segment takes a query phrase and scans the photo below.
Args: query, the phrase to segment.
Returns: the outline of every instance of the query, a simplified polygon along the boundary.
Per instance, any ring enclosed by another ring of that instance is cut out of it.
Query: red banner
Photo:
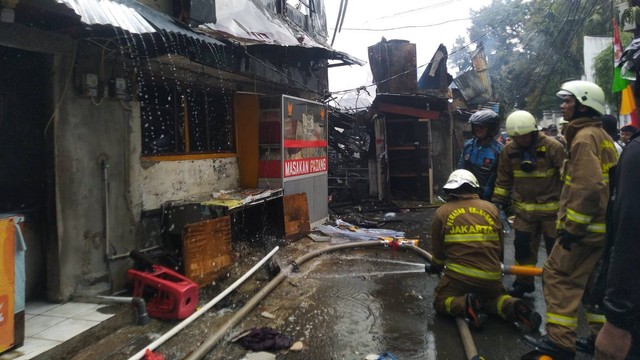
[[[320,172],[327,171],[327,157],[320,157],[318,158],[309,158],[305,159],[285,160],[284,163],[284,177],[289,177],[302,175]]]

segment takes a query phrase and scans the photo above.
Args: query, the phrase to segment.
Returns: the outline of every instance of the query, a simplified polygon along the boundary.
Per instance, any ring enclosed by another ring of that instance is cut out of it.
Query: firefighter
[[[494,112],[490,110],[481,110],[474,113],[469,119],[474,137],[465,142],[463,151],[457,165],[457,169],[465,169],[473,173],[479,182],[480,197],[485,200],[489,200],[493,191],[497,168],[499,155],[504,146],[495,138],[499,131],[499,116]]]
[[[445,272],[435,290],[434,309],[441,314],[466,317],[472,328],[481,328],[487,317],[486,313],[495,314],[509,321],[519,321],[528,329],[537,330],[541,322],[541,316],[537,313],[523,300],[514,298],[507,294],[501,279],[501,260],[503,253],[503,235],[497,208],[489,202],[480,199],[477,193],[479,186],[478,181],[472,173],[463,169],[453,171],[443,188],[451,199],[436,211],[431,228],[431,246],[433,257],[431,265],[425,268],[429,274]]]
[[[577,310],[605,244],[605,219],[607,203],[609,198],[609,171],[617,162],[617,154],[612,140],[602,128],[602,123],[599,118],[605,111],[605,98],[602,89],[591,82],[578,80],[564,83],[557,94],[562,100],[561,109],[565,120],[569,121],[565,133],[569,150],[562,174],[564,184],[560,198],[557,227],[557,243],[544,265],[543,278],[543,289],[546,306],[546,335],[538,339],[526,336],[525,341],[535,347],[534,351],[524,355],[521,359],[537,359],[545,355],[557,360],[574,358],[576,349]],[[605,321],[601,310],[582,299],[592,333],[595,334]]]
[[[565,150],[561,143],[537,130],[536,120],[530,112],[518,110],[509,115],[506,121],[506,131],[513,141],[505,147],[500,156],[496,182],[492,200],[500,210],[511,200],[515,214],[514,227],[515,233],[514,244],[516,265],[536,266],[541,233],[544,240],[547,255],[549,255],[555,242],[557,212],[559,208],[559,200],[562,184],[560,173],[565,157]],[[517,276],[509,290],[509,295],[520,297],[535,290],[533,277]]]

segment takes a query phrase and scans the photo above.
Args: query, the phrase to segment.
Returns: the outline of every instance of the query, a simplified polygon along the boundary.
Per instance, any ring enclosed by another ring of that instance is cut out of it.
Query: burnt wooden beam
[[[379,111],[383,112],[403,115],[415,117],[421,119],[425,119],[434,120],[439,119],[440,113],[435,111],[400,105],[381,102],[377,105]]]

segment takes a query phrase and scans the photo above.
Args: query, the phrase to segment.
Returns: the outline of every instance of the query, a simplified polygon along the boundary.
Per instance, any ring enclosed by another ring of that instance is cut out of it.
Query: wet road
[[[453,319],[435,314],[432,306],[433,294],[438,278],[424,274],[422,258],[412,252],[375,249],[341,251],[316,258],[303,265],[298,273],[293,273],[235,328],[232,334],[247,328],[269,326],[305,344],[303,352],[280,351],[277,359],[363,359],[370,354],[392,353],[397,359],[467,359]],[[525,333],[515,325],[496,317],[491,317],[485,329],[471,332],[480,355],[487,359],[517,359],[531,349],[519,339]],[[248,352],[238,344],[223,341],[209,354],[208,359],[242,359]],[[544,315],[544,302],[541,295],[539,278],[537,281],[537,290],[533,297],[527,298]],[[506,252],[508,260],[512,250],[511,241],[507,241]],[[274,320],[262,316],[263,311],[275,315]],[[505,277],[505,284],[509,284],[513,278]],[[576,359],[589,359],[580,354]]]

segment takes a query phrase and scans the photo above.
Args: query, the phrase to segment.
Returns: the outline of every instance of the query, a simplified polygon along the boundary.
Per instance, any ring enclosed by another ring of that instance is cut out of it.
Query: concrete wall
[[[106,258],[106,236],[109,241],[109,255],[122,254],[136,248],[141,211],[159,208],[165,202],[209,194],[215,190],[236,188],[238,183],[238,169],[235,157],[227,158],[180,161],[143,161],[140,156],[141,142],[140,113],[138,103],[122,103],[118,100],[106,98],[99,102],[81,95],[71,87],[68,87],[55,120],[55,149],[59,267],[59,279],[53,279],[48,297],[57,300],[65,300],[74,294],[96,290],[96,284],[104,284],[111,278],[113,289],[122,288],[130,262],[127,258],[111,261],[110,267]],[[103,159],[108,165],[108,227],[106,227],[104,171],[102,165]],[[64,75],[69,67],[70,58],[62,58],[55,70]],[[58,93],[62,93],[65,86],[66,76],[59,76],[57,83]]]
[[[109,269],[107,265],[105,237],[107,234],[113,247],[110,251],[125,252],[132,249],[135,242],[135,220],[131,215],[127,187],[128,158],[129,120],[131,112],[118,101],[105,99],[97,106],[90,98],[81,96],[70,85],[65,90],[66,76],[58,78],[58,94],[65,94],[54,122],[57,219],[59,259],[59,285],[57,291],[49,296],[64,301],[74,292],[79,284],[88,286],[108,279]],[[67,74],[70,58],[64,58],[55,70],[62,74]],[[106,228],[105,193],[108,189],[109,215],[109,224]],[[108,183],[105,187],[102,159],[108,166]]]

